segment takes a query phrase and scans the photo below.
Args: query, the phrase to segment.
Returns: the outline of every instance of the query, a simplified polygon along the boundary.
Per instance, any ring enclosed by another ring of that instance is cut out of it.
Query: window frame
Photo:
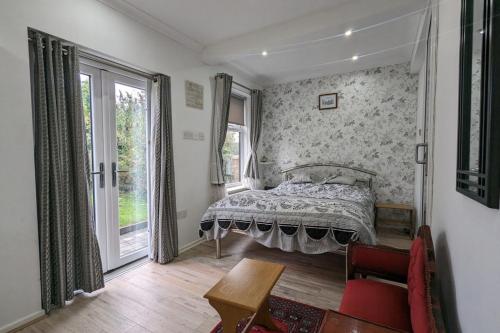
[[[231,95],[244,100],[244,118],[245,126],[232,123],[228,123],[227,131],[234,131],[240,133],[239,147],[240,151],[240,182],[226,183],[225,184],[226,189],[232,189],[244,186],[243,176],[248,159],[249,155],[249,148],[250,144],[249,140],[250,124],[250,100],[251,96],[248,92],[241,90],[234,86],[231,91]]]

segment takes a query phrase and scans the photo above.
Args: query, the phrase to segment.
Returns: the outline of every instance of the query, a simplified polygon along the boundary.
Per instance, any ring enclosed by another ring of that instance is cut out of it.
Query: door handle
[[[100,162],[102,163],[99,163],[99,171],[93,171],[92,170],[91,175],[99,175],[99,186],[100,188],[104,188],[105,182],[105,172],[104,163]]]
[[[422,165],[427,164],[427,152],[428,144],[426,143],[420,143],[416,145],[415,154],[415,162]],[[420,148],[424,148],[423,155],[423,159],[421,160],[420,161],[419,156]]]
[[[120,173],[126,173],[130,171],[126,170],[117,170],[117,164],[118,163],[114,162],[112,164],[112,186],[115,187],[116,187],[117,181],[117,174]]]

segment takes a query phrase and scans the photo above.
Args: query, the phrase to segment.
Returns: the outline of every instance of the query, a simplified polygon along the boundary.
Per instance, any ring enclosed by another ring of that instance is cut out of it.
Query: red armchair
[[[438,333],[445,332],[436,288],[434,251],[429,226],[423,226],[419,229],[418,236],[412,244],[410,251],[383,246],[370,246],[357,243],[349,244],[347,256],[347,282],[339,312],[405,332],[428,333]],[[396,283],[388,283],[380,279],[391,281]],[[378,279],[367,279],[368,276]]]

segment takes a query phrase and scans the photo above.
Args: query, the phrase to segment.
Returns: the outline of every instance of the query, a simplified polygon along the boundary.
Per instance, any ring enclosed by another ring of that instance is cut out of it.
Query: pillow
[[[312,179],[311,179],[310,175],[302,174],[297,174],[293,176],[293,177],[289,182],[292,184],[311,183],[312,183]]]
[[[348,176],[335,176],[324,180],[323,184],[335,184],[354,185],[356,182],[356,178]]]

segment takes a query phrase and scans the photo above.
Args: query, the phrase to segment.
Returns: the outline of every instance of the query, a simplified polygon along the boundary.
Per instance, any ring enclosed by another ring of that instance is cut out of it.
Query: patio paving
[[[121,235],[120,236],[120,257],[127,255],[144,248],[148,246],[148,234],[147,227],[143,229],[137,230]]]

